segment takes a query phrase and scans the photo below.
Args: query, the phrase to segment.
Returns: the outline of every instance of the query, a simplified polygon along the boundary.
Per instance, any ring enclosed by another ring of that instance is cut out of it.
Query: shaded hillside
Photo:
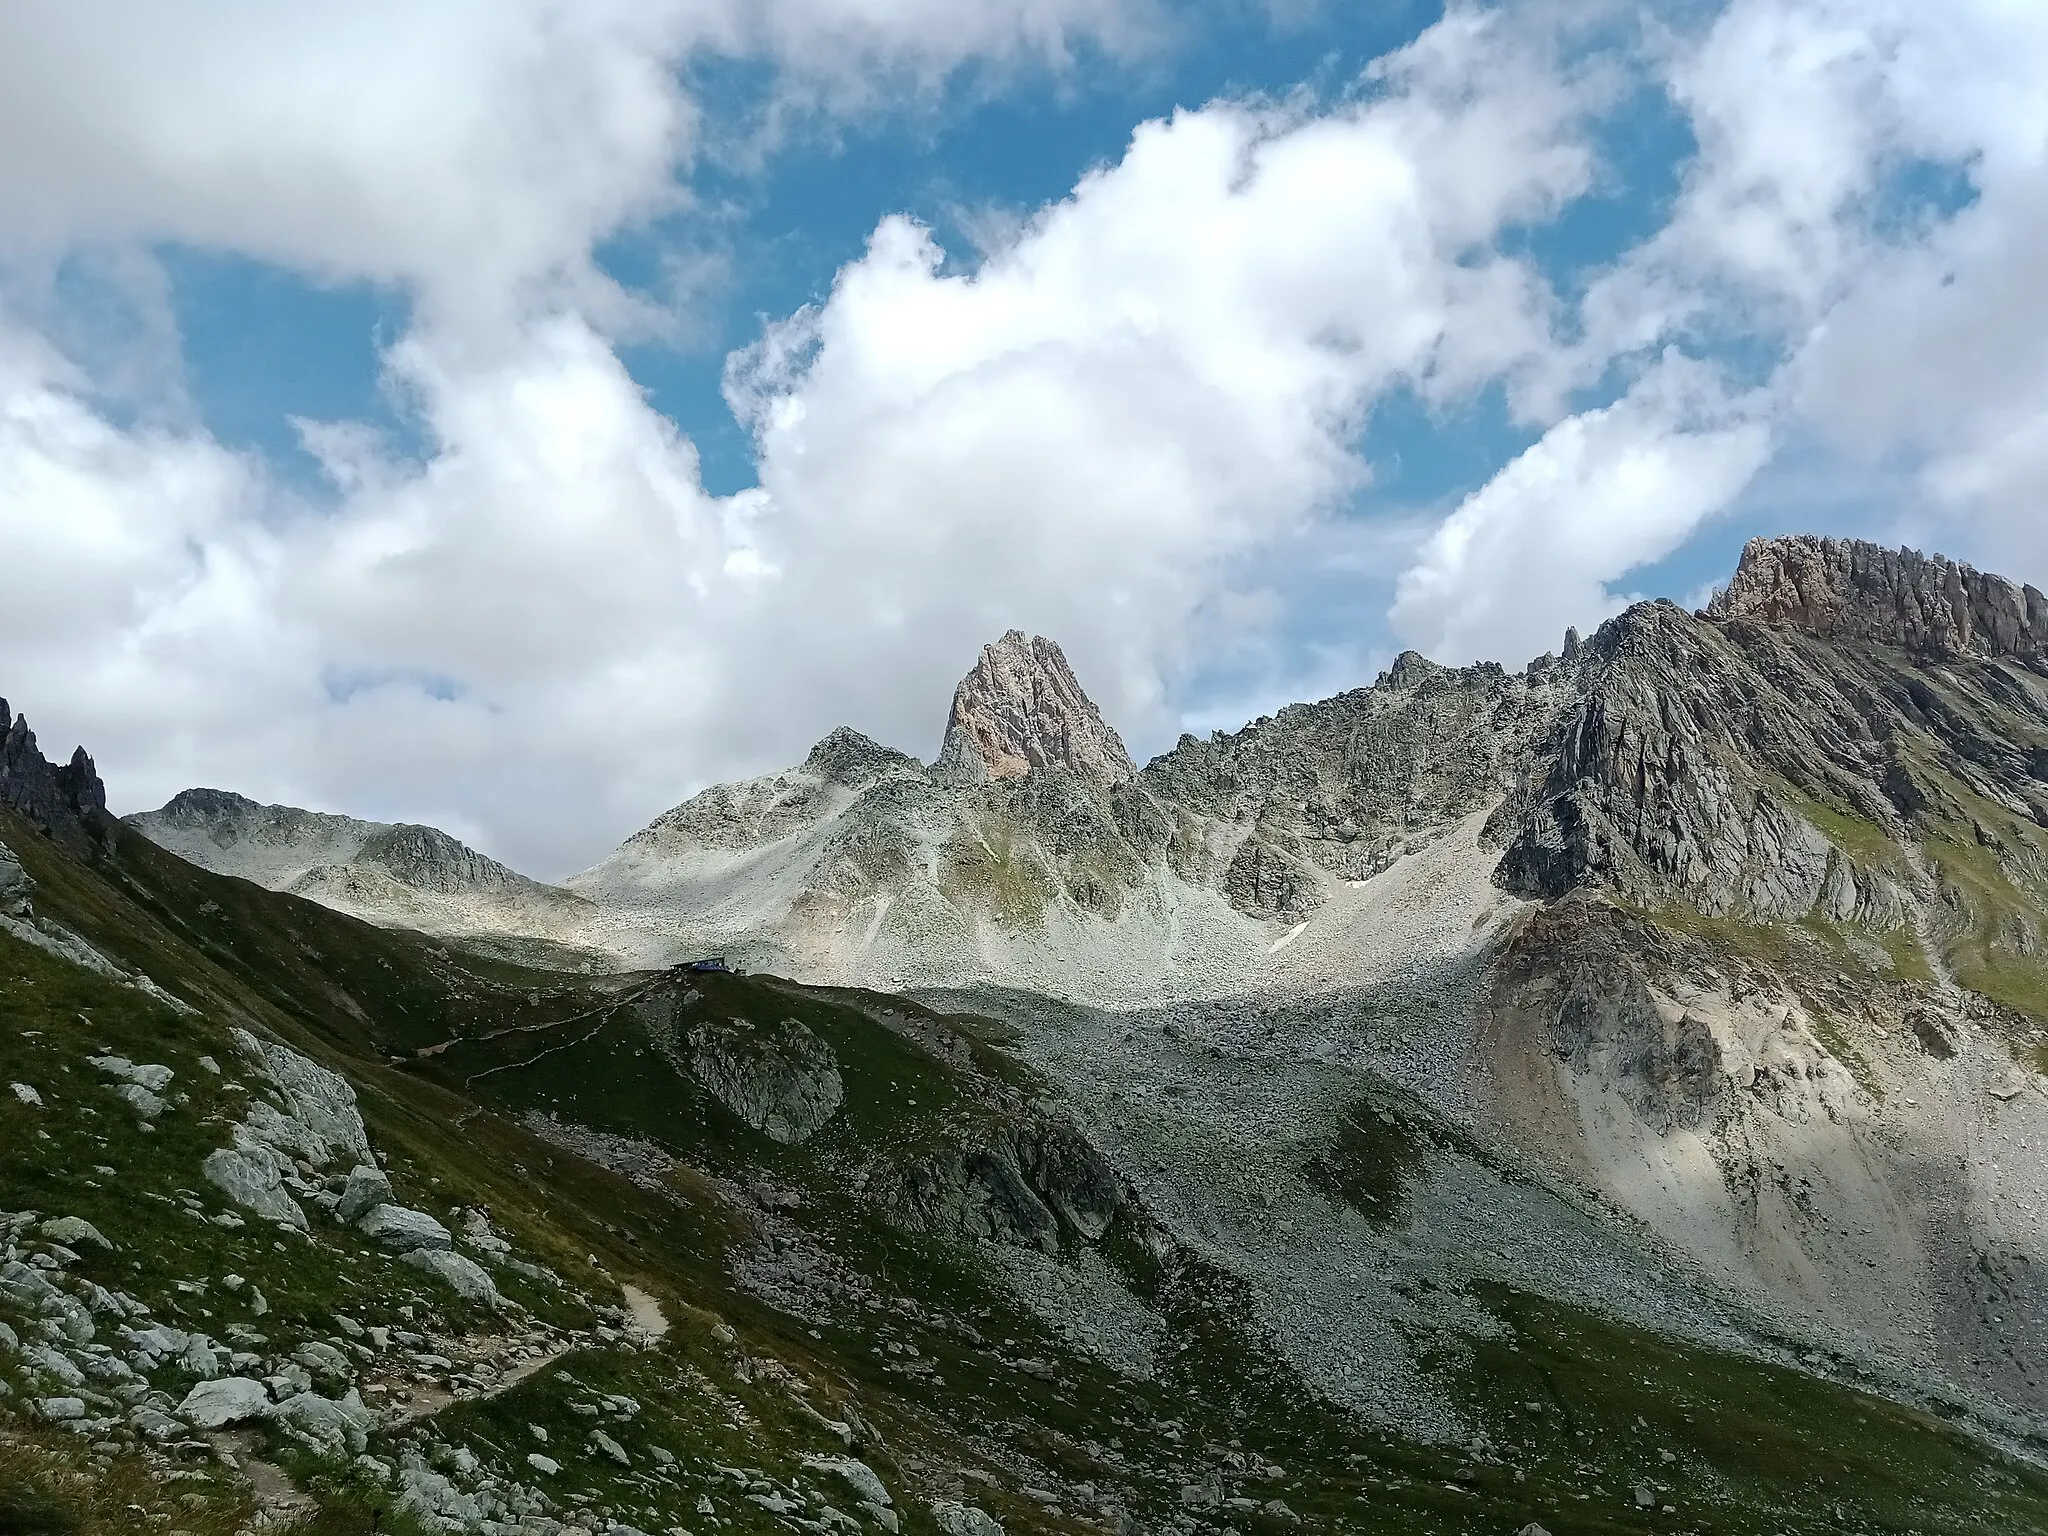
[[[0,1343],[8,1520],[99,1531],[154,1511],[195,1532],[240,1530],[259,1504],[328,1529],[887,1528],[976,1532],[975,1508],[1012,1530],[1460,1530],[1539,1519],[1554,1532],[1665,1529],[1664,1502],[1703,1532],[1819,1527],[1840,1511],[1869,1529],[2016,1530],[2048,1521],[2048,1483],[1933,1419],[1786,1369],[1667,1342],[1556,1303],[1500,1293],[1484,1330],[1439,1375],[1468,1428],[1455,1443],[1413,1441],[1318,1398],[1265,1337],[1241,1283],[1177,1242],[990,1026],[889,997],[803,990],[766,978],[649,974],[590,981],[485,962],[192,867],[112,823],[94,823],[86,859],[9,811],[0,838],[19,858],[12,921],[91,944],[107,968],[89,968],[11,930],[0,937],[1,1079],[29,1088],[0,1096],[0,1208],[9,1211]],[[392,1242],[399,1218],[336,1220],[352,1190],[383,1177],[392,1207],[440,1224],[460,1265],[415,1263]],[[304,1213],[304,1233],[202,1172],[217,1151],[281,1144],[270,1195]],[[233,1392],[208,1383],[255,1382],[254,1414],[213,1432],[191,1422]],[[349,1101],[382,1172],[351,1172]]]

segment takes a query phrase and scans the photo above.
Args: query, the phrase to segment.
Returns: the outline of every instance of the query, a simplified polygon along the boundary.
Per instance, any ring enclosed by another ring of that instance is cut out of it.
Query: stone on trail
[[[375,1419],[352,1389],[343,1400],[332,1400],[309,1391],[295,1394],[276,1406],[270,1415],[293,1435],[328,1460],[339,1460],[366,1452],[367,1435]]]
[[[358,1230],[383,1246],[403,1254],[418,1250],[447,1250],[452,1248],[453,1237],[444,1225],[427,1213],[387,1203],[371,1207],[356,1223]]]
[[[200,1429],[216,1429],[247,1420],[270,1417],[274,1408],[262,1383],[245,1377],[227,1377],[200,1383],[190,1390],[178,1409],[179,1415]]]
[[[489,1275],[472,1261],[448,1250],[420,1248],[401,1254],[401,1261],[430,1271],[450,1285],[462,1299],[497,1307],[505,1303]]]

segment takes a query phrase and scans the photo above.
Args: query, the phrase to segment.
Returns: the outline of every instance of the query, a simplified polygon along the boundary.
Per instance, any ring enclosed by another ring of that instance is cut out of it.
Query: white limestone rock
[[[1004,1536],[1003,1528],[994,1518],[978,1507],[949,1501],[940,1501],[931,1506],[934,1521],[946,1536]]]
[[[90,1246],[111,1252],[114,1246],[93,1225],[74,1215],[44,1220],[39,1229],[44,1238],[71,1247]]]
[[[402,1261],[433,1273],[450,1286],[462,1299],[480,1303],[496,1308],[506,1303],[488,1274],[471,1260],[445,1249],[418,1248],[401,1255]]]
[[[370,1208],[356,1221],[357,1230],[382,1245],[402,1254],[423,1249],[444,1250],[452,1248],[453,1237],[444,1225],[427,1213],[392,1204],[380,1204]]]
[[[363,1163],[353,1169],[334,1209],[335,1218],[344,1223],[353,1223],[376,1206],[395,1204],[395,1196],[388,1177],[375,1164]]]
[[[274,1407],[262,1382],[244,1377],[226,1377],[200,1383],[191,1389],[179,1406],[178,1415],[199,1429],[219,1429],[232,1424],[271,1417]]]

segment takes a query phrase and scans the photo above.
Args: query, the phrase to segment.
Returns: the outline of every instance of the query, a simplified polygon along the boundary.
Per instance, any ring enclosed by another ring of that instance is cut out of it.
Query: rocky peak
[[[87,827],[106,816],[105,788],[90,757],[81,745],[63,767],[53,765],[44,758],[25,717],[12,717],[5,699],[0,699],[0,804],[9,807],[54,838],[75,848],[82,847]]]
[[[1746,546],[1736,574],[1709,606],[1708,617],[1721,620],[1742,619],[1801,630],[1824,638],[1872,642],[1930,655],[2048,657],[2048,599],[2039,591],[1943,557],[1850,540],[1805,535],[1753,540]]]
[[[983,649],[973,669],[956,688],[937,773],[955,783],[975,783],[1022,777],[1039,768],[1064,768],[1104,788],[1130,781],[1136,772],[1125,746],[1081,688],[1058,644],[1014,629]]]
[[[804,764],[805,769],[828,781],[851,787],[864,784],[892,773],[922,773],[922,765],[908,755],[882,745],[851,727],[842,726],[834,729],[813,747]]]

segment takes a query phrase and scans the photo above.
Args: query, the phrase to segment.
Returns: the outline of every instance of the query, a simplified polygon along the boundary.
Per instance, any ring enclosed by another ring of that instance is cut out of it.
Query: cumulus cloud
[[[192,426],[106,407],[107,380],[34,311],[0,300],[0,538],[9,554],[5,685],[61,741],[88,739],[130,806],[201,781],[322,807],[435,821],[540,874],[565,873],[701,782],[783,764],[840,721],[929,754],[949,687],[979,644],[1012,623],[1054,634],[1134,741],[1164,743],[1190,711],[1190,676],[1272,651],[1284,603],[1371,550],[1398,635],[1444,659],[1528,656],[1615,608],[1628,578],[1732,502],[1778,443],[1815,434],[1874,461],[1904,454],[1925,497],[2018,544],[2040,483],[2044,371],[2025,259],[2040,237],[2039,27],[2015,8],[1974,0],[1953,32],[1891,0],[1744,0],[1644,54],[1590,56],[1549,27],[1584,8],[1457,6],[1338,101],[1220,102],[1138,126],[1124,154],[956,264],[917,221],[890,213],[816,306],[774,321],[728,368],[728,396],[755,441],[758,485],[732,498],[705,492],[689,437],[649,406],[616,350],[639,305],[595,264],[607,236],[688,209],[690,168],[706,137],[684,65],[711,52],[769,60],[794,111],[874,112],[971,62],[1059,69],[1080,52],[1140,50],[1162,25],[1149,5],[1024,0],[969,7],[905,0],[359,6],[315,15],[220,0],[156,20],[82,6],[17,8],[0,26],[0,265],[109,250],[131,270],[164,240],[239,252],[323,278],[389,283],[415,305],[384,366],[420,446],[402,451],[357,422],[299,424],[331,490],[309,499]],[[1594,127],[1626,69],[1660,72],[1701,145],[1666,225],[1565,305],[1521,240],[1599,183]],[[1358,445],[1376,407],[1398,393],[1450,412],[1500,385],[1541,438],[1455,507],[1355,514],[1374,474]],[[1896,183],[1924,161],[1967,174],[1973,201],[1898,219]],[[1342,636],[1293,670],[1365,658],[1385,636]],[[1713,351],[1732,337],[1772,365],[1739,385]],[[1942,398],[1920,409],[1911,367],[1933,369]]]
[[[1709,371],[1674,354],[1666,357],[1615,404],[1566,417],[1507,465],[1438,527],[1401,578],[1391,616],[1397,632],[1435,659],[1460,663],[1484,659],[1518,661],[1555,648],[1566,626],[1603,620],[1634,599],[1611,589],[1615,579],[1673,552],[1706,517],[1724,509],[1760,468],[1769,450],[1769,428],[1746,417],[1757,402],[1728,400]]]
[[[1222,103],[1139,128],[1125,157],[1022,226],[972,272],[949,273],[928,231],[888,217],[821,306],[775,325],[731,370],[732,397],[757,436],[760,488],[723,501],[703,493],[691,444],[642,400],[588,302],[589,243],[665,197],[689,131],[689,106],[660,66],[678,44],[652,20],[598,8],[573,18],[520,10],[479,58],[441,60],[472,100],[543,97],[509,140],[459,125],[463,111],[420,95],[353,143],[312,145],[317,103],[250,144],[225,127],[154,143],[176,91],[76,124],[77,188],[14,165],[5,192],[58,238],[172,236],[228,246],[311,269],[397,280],[421,298],[423,315],[386,361],[428,447],[414,460],[348,423],[305,423],[304,436],[339,491],[335,505],[304,506],[205,437],[126,433],[95,416],[55,366],[14,382],[11,416],[60,415],[97,446],[56,455],[79,489],[102,497],[103,607],[56,614],[40,662],[17,669],[97,743],[133,802],[208,778],[287,798],[437,819],[530,867],[560,873],[705,778],[788,759],[837,719],[929,751],[947,687],[979,643],[1012,622],[1061,634],[1115,712],[1171,728],[1164,693],[1178,669],[1263,605],[1232,586],[1236,564],[1328,513],[1368,473],[1350,446],[1370,402],[1395,384],[1448,396],[1523,362],[1545,337],[1543,285],[1492,243],[1508,220],[1542,218],[1585,186],[1584,90],[1497,18],[1462,9],[1377,69],[1368,93],[1323,112]],[[980,19],[959,46],[1055,53],[1075,26],[1061,6],[1029,0],[999,37]],[[75,541],[24,551],[23,574],[54,592],[76,591],[90,554]],[[810,69],[829,52],[794,9],[751,22]],[[50,444],[22,439],[8,449],[18,474],[49,476]],[[237,128],[250,128],[297,91],[266,80]],[[915,6],[840,13],[871,40]],[[932,69],[937,29],[908,50],[906,68]],[[467,181],[449,207],[428,206],[448,178]],[[566,49],[557,79],[523,73]]]

